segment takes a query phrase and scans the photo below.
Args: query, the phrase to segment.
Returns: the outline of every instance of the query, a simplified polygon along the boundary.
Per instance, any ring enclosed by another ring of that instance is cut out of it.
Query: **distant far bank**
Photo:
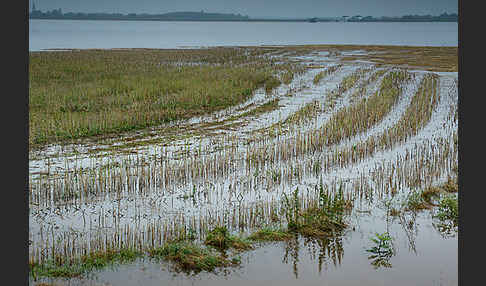
[[[43,12],[34,8],[29,15],[29,19],[75,20],[114,20],[147,21],[220,21],[243,22],[308,22],[312,23],[323,22],[458,22],[458,15],[454,13],[450,14],[444,13],[438,16],[426,15],[407,15],[399,17],[377,17],[356,15],[352,16],[326,17],[300,18],[250,18],[248,15],[234,14],[197,12],[174,12],[162,14],[141,14],[131,13],[127,14],[115,13],[72,13],[74,12],[63,13],[61,9],[56,9],[49,11]]]

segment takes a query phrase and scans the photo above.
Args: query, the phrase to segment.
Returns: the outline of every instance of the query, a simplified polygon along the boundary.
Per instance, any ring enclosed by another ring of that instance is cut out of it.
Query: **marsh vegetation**
[[[209,272],[243,264],[241,256],[277,242],[286,248],[283,260],[291,264],[296,278],[302,241],[317,257],[319,273],[327,258],[334,265],[342,264],[345,247],[342,241],[360,226],[358,218],[381,214],[380,223],[367,231],[374,236],[361,256],[371,255],[369,266],[373,268],[393,268],[393,259],[401,254],[390,245],[396,237],[388,227],[398,220],[410,248],[416,251],[413,228],[417,217],[427,211],[432,215],[425,220],[445,239],[457,239],[457,155],[457,66],[453,61],[454,48],[323,46],[286,46],[282,47],[252,47],[173,50],[97,50],[30,53],[30,107],[29,240],[29,262],[32,281],[44,281],[45,277],[80,277],[111,265],[131,264],[138,259],[170,263],[173,270],[188,273]]]

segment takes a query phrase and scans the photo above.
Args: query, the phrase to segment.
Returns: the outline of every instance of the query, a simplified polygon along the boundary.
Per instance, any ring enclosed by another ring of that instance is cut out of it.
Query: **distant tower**
[[[36,11],[35,2],[36,1],[33,1],[32,9],[32,13],[34,11]]]

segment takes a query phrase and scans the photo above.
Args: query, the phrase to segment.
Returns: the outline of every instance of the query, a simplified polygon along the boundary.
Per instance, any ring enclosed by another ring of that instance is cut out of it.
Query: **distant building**
[[[32,5],[32,9],[30,14],[33,16],[39,16],[43,13],[39,10],[37,10],[35,3],[35,1],[33,1]]]
[[[32,10],[30,11],[35,12],[39,12],[41,11],[37,10],[35,1],[33,1],[32,4]]]

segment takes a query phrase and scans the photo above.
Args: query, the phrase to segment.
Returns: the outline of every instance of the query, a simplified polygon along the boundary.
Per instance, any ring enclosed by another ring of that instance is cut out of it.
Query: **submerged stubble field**
[[[287,270],[298,280],[299,243],[313,244],[311,257],[317,254],[319,274],[327,260],[345,269],[360,257],[369,262],[359,267],[381,276],[387,268],[408,273],[410,267],[394,261],[397,257],[414,264],[429,263],[413,254],[427,251],[415,248],[419,228],[429,238],[425,245],[457,240],[457,48],[358,46],[284,46],[280,47],[245,47],[186,50],[91,50],[30,53],[30,65],[29,264],[32,284],[44,282],[90,285],[93,272],[110,280],[108,265],[159,265],[165,263],[186,282],[192,279],[186,273],[196,273],[201,281],[215,278],[205,273],[239,266],[253,272],[251,265],[264,255],[244,259],[248,254],[275,247],[261,241],[273,241],[285,247],[284,264],[294,264]],[[343,239],[361,243],[365,250],[343,245]],[[427,282],[456,267],[452,265],[438,270]],[[453,272],[444,279],[457,283]],[[409,248],[397,251],[401,242]],[[330,277],[339,270],[326,270]],[[424,230],[417,222],[431,226]]]

